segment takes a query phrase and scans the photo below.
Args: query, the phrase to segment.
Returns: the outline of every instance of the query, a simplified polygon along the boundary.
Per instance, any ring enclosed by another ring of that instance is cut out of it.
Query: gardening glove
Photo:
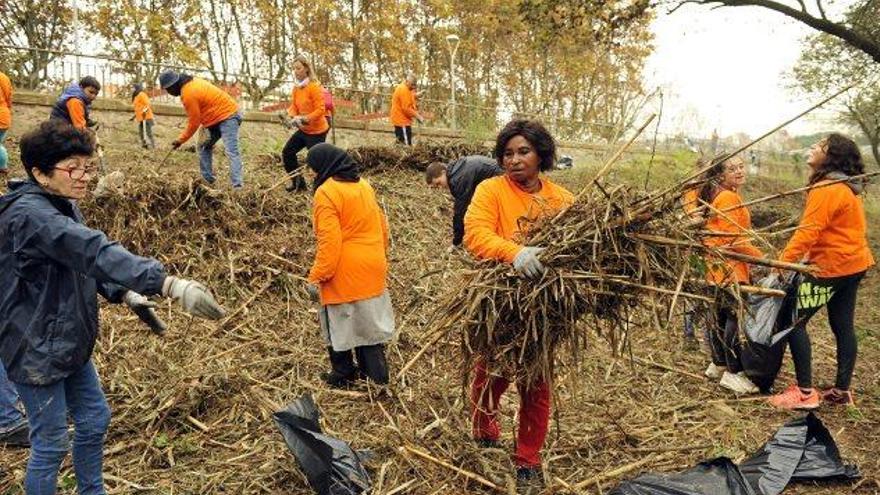
[[[320,288],[317,284],[309,283],[306,287],[307,292],[311,301],[316,303],[320,301]]]
[[[183,310],[192,315],[208,319],[216,320],[225,316],[225,310],[218,304],[205,286],[195,281],[170,276],[165,279],[162,292],[163,296],[169,297],[180,304]]]
[[[176,140],[171,143],[171,145],[172,149],[177,150],[183,144],[178,140]]]
[[[147,324],[154,333],[161,334],[167,329],[167,325],[159,318],[154,308],[158,305],[155,302],[151,301],[146,297],[136,292],[128,290],[123,297],[123,302],[130,307],[140,320]]]
[[[297,116],[292,119],[292,123],[295,127],[300,128],[304,125],[306,121],[305,117],[299,116]]]
[[[516,256],[513,261],[514,268],[522,275],[528,278],[538,278],[544,273],[545,268],[538,259],[538,255],[546,248],[534,247],[524,247]]]

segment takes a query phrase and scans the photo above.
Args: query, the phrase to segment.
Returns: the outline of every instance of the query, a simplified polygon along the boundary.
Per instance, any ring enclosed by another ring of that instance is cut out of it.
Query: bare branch
[[[815,0],[822,19],[824,20],[828,20],[824,8],[822,4],[822,0]]]

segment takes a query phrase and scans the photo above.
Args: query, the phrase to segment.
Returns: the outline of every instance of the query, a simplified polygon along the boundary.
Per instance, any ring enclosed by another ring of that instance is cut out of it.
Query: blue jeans
[[[0,129],[0,169],[6,170],[8,163],[8,153],[3,143],[4,142],[6,133],[7,133],[7,129]]]
[[[104,438],[110,422],[110,410],[93,364],[90,360],[80,369],[61,381],[47,386],[35,386],[15,383],[25,407],[30,428],[31,451],[24,483],[26,495],[55,495],[59,468],[69,449],[69,438],[67,428],[68,413],[73,420],[74,428],[72,455],[79,495],[104,495],[102,468]]]
[[[201,175],[207,182],[211,183],[215,181],[212,164],[212,152],[214,144],[222,137],[226,153],[230,163],[230,177],[233,188],[241,188],[243,184],[241,155],[239,145],[239,130],[242,120],[242,114],[238,113],[233,116],[213,126],[206,128],[209,134],[207,139],[199,145],[200,167]]]
[[[18,426],[24,421],[24,417],[16,406],[18,399],[18,394],[13,385],[8,379],[5,368],[0,361],[0,434]]]

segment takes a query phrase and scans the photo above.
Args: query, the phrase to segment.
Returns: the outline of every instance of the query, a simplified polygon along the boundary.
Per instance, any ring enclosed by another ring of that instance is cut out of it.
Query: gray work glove
[[[544,273],[545,268],[538,259],[538,255],[546,248],[534,247],[523,247],[513,260],[513,267],[522,275],[528,278],[538,278]]]
[[[316,284],[309,283],[306,287],[307,292],[311,301],[316,303],[320,301],[320,287]]]
[[[169,297],[180,304],[183,310],[191,315],[214,320],[222,318],[225,314],[225,310],[218,304],[205,286],[195,281],[169,276],[164,280],[162,293],[164,296]]]
[[[300,128],[304,125],[305,125],[306,121],[305,117],[301,116],[295,116],[291,121],[294,127]]]
[[[151,301],[146,297],[136,292],[128,290],[123,297],[123,302],[130,307],[133,312],[137,315],[140,320],[147,324],[152,331],[157,334],[163,334],[167,327],[164,321],[159,318],[154,308],[158,305],[155,302]]]

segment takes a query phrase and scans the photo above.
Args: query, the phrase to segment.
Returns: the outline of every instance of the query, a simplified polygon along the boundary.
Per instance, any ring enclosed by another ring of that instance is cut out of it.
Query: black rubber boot
[[[361,371],[365,376],[374,382],[381,385],[386,385],[389,380],[389,376],[387,363],[385,355],[385,348],[384,343],[370,346],[360,346],[355,348],[358,364]]]
[[[358,379],[358,369],[355,367],[351,351],[334,351],[332,347],[328,347],[328,351],[332,369],[330,372],[321,374],[321,379],[330,386],[336,388],[345,388]]]

